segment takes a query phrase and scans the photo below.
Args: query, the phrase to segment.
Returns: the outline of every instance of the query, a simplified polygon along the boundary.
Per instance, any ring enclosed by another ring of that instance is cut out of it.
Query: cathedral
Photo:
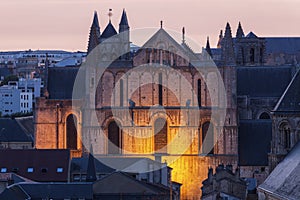
[[[172,180],[181,184],[181,199],[199,199],[201,195],[201,183],[206,179],[209,168],[215,168],[221,164],[232,165],[234,170],[238,170],[242,178],[255,178],[259,185],[300,139],[299,90],[300,77],[298,70],[300,58],[300,38],[270,38],[258,37],[252,31],[246,36],[240,23],[234,37],[229,22],[220,33],[217,48],[211,48],[208,40],[201,53],[196,53],[185,40],[185,29],[182,30],[182,43],[177,42],[163,27],[163,21],[154,35],[147,40],[142,47],[134,49],[130,39],[131,33],[126,11],[123,11],[117,32],[110,19],[105,29],[102,31],[95,11],[89,35],[87,60],[81,67],[48,67],[45,73],[46,78],[44,96],[37,99],[34,113],[35,135],[35,148],[40,149],[70,149],[73,157],[80,157],[92,147],[94,154],[104,157],[146,157],[166,164],[172,168]]]

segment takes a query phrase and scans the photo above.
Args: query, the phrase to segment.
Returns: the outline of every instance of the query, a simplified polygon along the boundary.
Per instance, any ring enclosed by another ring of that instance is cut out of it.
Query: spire
[[[120,23],[119,26],[120,24],[120,30],[122,26],[127,27],[129,29],[128,21],[127,16],[125,9],[123,9],[123,11]],[[120,32],[122,32],[121,30]]]
[[[101,42],[99,41],[100,35],[100,28],[98,18],[97,12],[95,10],[94,15],[94,16],[91,28],[90,29],[89,37],[88,48],[88,54]]]
[[[182,43],[185,43],[185,27],[183,27],[182,32]]]
[[[163,27],[163,21],[161,19],[160,24],[161,30]]]
[[[98,18],[97,11],[94,11],[94,16],[93,20],[92,27],[95,27],[100,28]]]
[[[219,39],[217,44],[217,48],[221,48],[221,44],[223,37],[223,30],[220,30]]]
[[[210,46],[209,37],[207,37],[206,49],[205,47],[205,49],[208,54],[212,57],[212,54]]]
[[[221,43],[222,53],[221,57],[222,57],[223,64],[226,65],[232,66],[236,64],[235,59],[235,55],[234,51],[232,35],[231,31],[231,27],[230,27],[229,23],[227,23],[225,31],[224,38],[223,38]]]
[[[93,155],[93,149],[91,144],[88,160],[87,172],[86,181],[89,182],[93,182],[97,180],[95,165],[94,160],[95,159]]]
[[[232,38],[231,28],[229,23],[227,22],[225,30],[224,38]]]
[[[236,38],[241,38],[245,36],[240,22],[239,21],[238,28],[236,34]]]

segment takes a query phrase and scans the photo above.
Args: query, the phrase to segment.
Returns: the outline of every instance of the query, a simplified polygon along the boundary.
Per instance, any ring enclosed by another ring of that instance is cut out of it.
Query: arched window
[[[213,125],[209,122],[207,122],[202,125],[202,153],[205,154],[213,154],[214,152],[214,129]]]
[[[159,86],[158,93],[159,105],[163,105],[163,92],[162,79],[162,75],[163,74],[159,73],[159,80],[158,78],[159,83],[158,88]]]
[[[118,125],[118,124],[114,121],[110,123],[108,127],[108,154],[120,154],[121,152],[121,135],[120,131],[121,131]]]
[[[290,149],[291,147],[291,131],[290,127],[287,123],[283,123],[280,127],[280,131],[282,140],[283,140],[282,142],[283,144],[285,149]]]
[[[155,122],[154,125],[154,148],[156,153],[167,153],[167,122],[166,120],[162,118],[158,118]]]
[[[263,112],[259,117],[259,119],[271,119],[269,114],[265,112]]]
[[[255,59],[255,52],[254,48],[251,48],[250,51],[250,62],[253,63],[254,63]]]
[[[285,147],[286,149],[290,149],[291,147],[291,132],[289,127],[284,127],[284,141]]]
[[[75,115],[71,114],[67,117],[66,124],[67,134],[66,139],[67,149],[76,150],[77,148],[77,140],[78,136],[77,129],[77,119]]]
[[[201,79],[198,79],[197,84],[197,93],[198,103],[198,107],[201,107]]]

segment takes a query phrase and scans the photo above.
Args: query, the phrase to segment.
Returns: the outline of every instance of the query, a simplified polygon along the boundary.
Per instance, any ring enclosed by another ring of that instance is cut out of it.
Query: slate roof
[[[277,104],[274,109],[275,112],[299,112],[300,110],[300,74],[299,69],[297,72],[290,83],[287,87]]]
[[[259,186],[258,189],[266,192],[267,193],[271,194],[279,199],[283,199],[298,200],[300,199],[300,142],[298,142],[291,151],[282,162],[277,165],[277,166],[268,177],[264,182],[264,183]]]
[[[0,195],[0,200],[25,200],[30,199],[30,196],[23,191],[21,187],[13,185],[9,187],[4,190]]]
[[[123,172],[115,172],[111,174],[104,177],[98,181],[95,182],[93,186],[93,191],[95,195],[104,194],[111,194],[109,195],[118,194],[124,194],[145,195],[158,195],[169,194],[170,192],[169,188],[165,187],[161,185],[151,184],[146,182],[140,181]]]
[[[81,158],[72,158],[71,165],[71,171],[72,173],[76,172],[87,173],[88,163],[88,157],[83,157]],[[116,171],[114,170],[116,169],[111,168],[106,165],[102,163],[97,159],[94,159],[95,169],[96,172],[99,173],[108,174]]]
[[[21,117],[15,118],[16,122],[19,124],[26,134],[32,138],[34,138],[34,127],[33,116],[29,116],[25,117]]]
[[[75,67],[79,65],[78,59],[75,57],[68,57],[70,58],[66,58],[58,62],[53,66],[57,67]]]
[[[260,66],[256,67],[237,67],[237,95],[247,95],[251,97],[280,97],[283,93],[290,82],[292,78],[293,67],[288,66],[277,67],[266,66]]]
[[[70,154],[69,150],[50,150],[42,149],[44,150],[28,149],[7,149],[5,150],[0,150],[0,168],[6,168],[8,172],[13,172],[23,177],[30,179],[34,181],[47,182],[53,181],[58,182],[66,182],[68,179],[68,177]],[[57,168],[63,168],[63,171],[60,173],[57,172]],[[33,172],[28,172],[28,168],[33,168]]]
[[[0,118],[0,142],[33,142],[33,139],[29,136],[24,128],[18,123],[16,119],[6,118]]]
[[[94,161],[95,163],[95,168],[97,173],[101,173],[106,174],[114,172],[117,170],[122,171],[135,173],[139,173],[141,166],[145,166],[145,170],[151,163],[153,166],[153,170],[157,170],[161,168],[162,167],[162,163],[160,163],[151,159],[147,158],[138,158],[130,157],[132,158],[116,157],[105,157],[94,155],[95,159]],[[73,158],[71,162],[71,168],[72,172],[80,171],[82,172],[86,172],[88,164],[88,157],[84,157],[80,158]],[[117,166],[118,168],[119,169],[114,169],[109,166],[113,166],[113,167]]]
[[[101,36],[102,39],[106,39],[113,36],[117,34],[117,32],[111,22],[109,22],[109,23],[103,32]]]
[[[72,99],[72,95],[74,83],[78,72],[79,71],[79,67],[54,67],[52,68],[48,68],[48,86],[49,98],[52,99]],[[84,85],[85,81],[83,81],[82,88],[78,89],[83,91],[85,87]]]
[[[240,120],[238,131],[239,135],[238,141],[239,161],[239,166],[268,166],[268,153],[270,152],[272,132],[272,120]]]
[[[284,53],[293,54],[300,53],[300,37],[267,37],[265,38],[266,46],[266,52],[267,54],[272,53]]]
[[[145,43],[141,48],[141,49],[154,48],[159,48],[152,45],[157,45],[157,42],[163,39],[169,40],[172,45],[173,46],[177,49],[176,50],[183,53],[183,55],[188,56],[188,53],[187,53],[185,48],[181,45],[168,33],[162,28],[161,28],[146,42]]]
[[[12,199],[16,200],[21,199],[34,199],[32,200],[39,199],[93,199],[92,183],[19,183],[10,186],[0,195],[0,199]]]

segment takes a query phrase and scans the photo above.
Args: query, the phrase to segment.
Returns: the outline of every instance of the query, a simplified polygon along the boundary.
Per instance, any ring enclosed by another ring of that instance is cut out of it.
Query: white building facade
[[[2,116],[9,115],[17,113],[28,113],[32,112],[34,105],[35,99],[36,97],[40,97],[41,93],[41,90],[43,86],[41,79],[37,78],[35,79],[21,79],[20,78],[18,82],[9,82],[8,85],[3,85],[5,86],[0,87],[0,111]]]

